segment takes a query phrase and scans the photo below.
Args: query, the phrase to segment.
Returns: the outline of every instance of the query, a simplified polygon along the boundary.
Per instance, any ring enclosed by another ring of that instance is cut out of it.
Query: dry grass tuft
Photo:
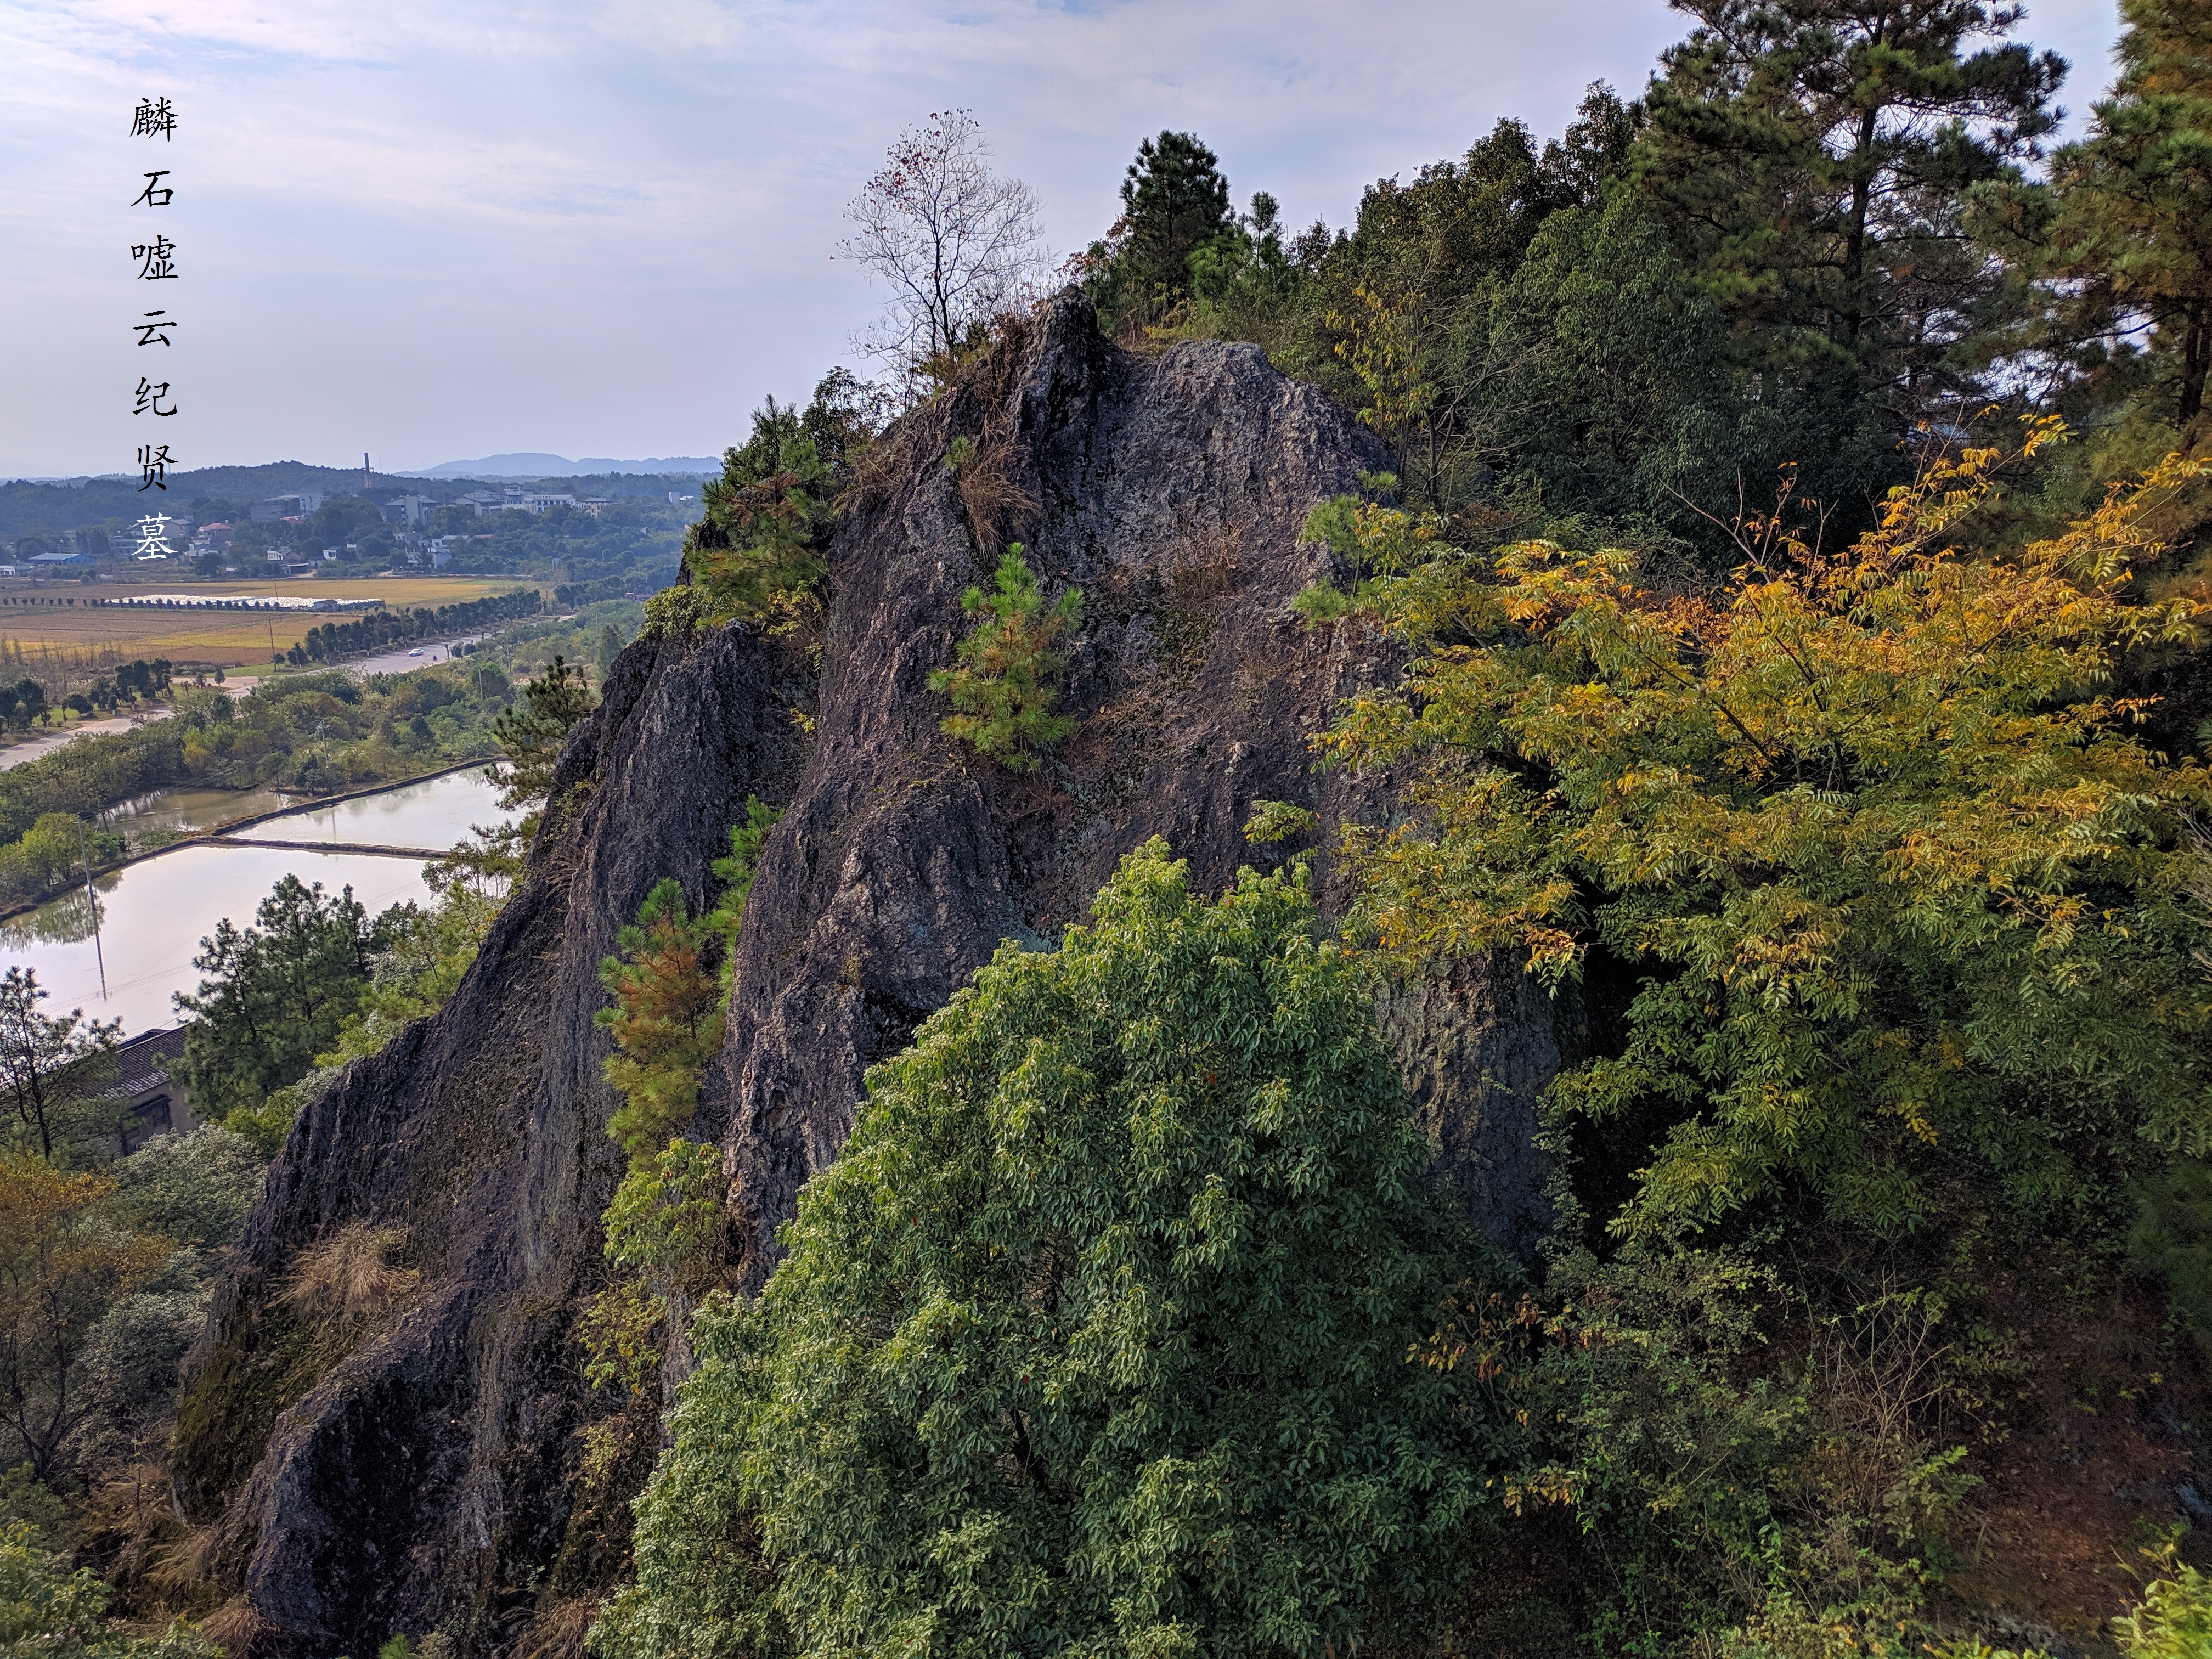
[[[987,559],[993,558],[1005,545],[1024,515],[1036,511],[1039,502],[1018,479],[1017,447],[1010,436],[1003,435],[976,447],[969,460],[957,471],[957,486],[979,546]]]
[[[1244,533],[1243,526],[1231,524],[1195,532],[1178,543],[1170,558],[1170,583],[1177,596],[1188,601],[1213,599],[1234,591],[1238,579],[1238,554]]]
[[[151,1555],[148,1577],[150,1583],[172,1599],[186,1604],[213,1582],[223,1541],[223,1530],[220,1522],[189,1530]]]
[[[141,1462],[114,1469],[95,1479],[78,1516],[79,1528],[87,1537],[103,1540],[108,1565],[104,1575],[119,1584],[137,1577],[158,1559],[161,1546],[181,1527],[166,1470],[149,1462]]]
[[[244,1596],[233,1598],[200,1623],[199,1633],[222,1646],[235,1659],[246,1659],[272,1627]]]
[[[395,1266],[390,1258],[404,1244],[404,1230],[374,1228],[359,1219],[343,1224],[300,1255],[278,1299],[315,1319],[346,1325],[359,1324],[412,1291],[421,1278],[418,1270]]]
[[[526,1631],[517,1649],[520,1659],[586,1659],[586,1638],[599,1607],[597,1600],[584,1596],[556,1601],[539,1610]]]

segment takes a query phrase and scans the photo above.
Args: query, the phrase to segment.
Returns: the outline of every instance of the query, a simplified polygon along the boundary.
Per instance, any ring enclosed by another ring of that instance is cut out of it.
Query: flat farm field
[[[245,612],[93,605],[83,602],[175,592],[196,598],[376,598],[392,609],[445,606],[509,591],[526,584],[502,579],[389,578],[354,580],[176,584],[173,587],[104,584],[97,587],[59,585],[0,592],[0,661],[33,659],[50,653],[81,664],[112,656],[118,659],[167,658],[173,662],[219,664],[228,667],[268,664],[273,648],[280,652],[301,642],[308,629],[343,617],[304,611]],[[77,605],[52,603],[74,598]]]

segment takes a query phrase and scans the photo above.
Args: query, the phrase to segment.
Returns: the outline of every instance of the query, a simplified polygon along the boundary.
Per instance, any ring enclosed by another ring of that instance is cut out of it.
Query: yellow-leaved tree
[[[1321,744],[1334,762],[1401,768],[1413,778],[1407,822],[1349,830],[1344,848],[1360,884],[1358,918],[1380,951],[1407,961],[1507,950],[1554,987],[1602,948],[1636,976],[1624,1046],[1559,1078],[1554,1109],[1600,1120],[1656,1112],[1667,1127],[1614,1230],[1632,1234],[1711,1221],[1758,1199],[1795,1191],[1839,1220],[1909,1228],[1960,1180],[1996,1181],[2023,1206],[2063,1204],[2091,1165],[2121,1174],[2212,1146],[2212,990],[2191,956],[2187,822],[2212,796],[2203,765],[2156,751],[2142,735],[2151,702],[2123,690],[2130,654],[2192,641],[2201,607],[2142,596],[2136,568],[2156,545],[2148,516],[2201,467],[2172,458],[2053,539],[1992,556],[1959,550],[1960,522],[1990,498],[2004,454],[1971,448],[1891,495],[1875,529],[1833,555],[1772,533],[1715,596],[1666,598],[1639,589],[1630,555],[1523,543],[1480,559],[1413,536],[1405,515],[1346,501],[1325,529],[1394,553],[1401,568],[1363,586],[1361,605],[1415,648],[1402,683],[1356,699]],[[2027,428],[2027,455],[2063,435],[2045,422]]]

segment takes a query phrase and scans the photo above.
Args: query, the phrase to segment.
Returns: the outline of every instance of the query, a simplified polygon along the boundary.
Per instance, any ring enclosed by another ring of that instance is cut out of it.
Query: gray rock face
[[[356,1655],[392,1630],[453,1630],[467,1651],[493,1652],[516,1628],[568,1522],[563,1489],[586,1407],[571,1326],[600,1272],[598,1218],[617,1177],[596,965],[656,880],[673,875],[698,902],[749,793],[786,808],[763,850],[739,945],[727,1036],[692,1133],[720,1140],[746,1284],[764,1279],[801,1184],[835,1157],[851,1127],[866,1066],[890,1054],[1006,938],[1041,944],[1082,914],[1122,854],[1158,834],[1210,890],[1270,855],[1241,839],[1255,800],[1291,799],[1333,823],[1388,814],[1388,780],[1313,774],[1306,743],[1343,697],[1397,667],[1355,624],[1309,634],[1287,603],[1331,558],[1297,538],[1305,513],[1381,460],[1371,440],[1313,389],[1284,379],[1252,347],[1191,343],[1146,361],[1109,346],[1081,301],[1063,296],[997,366],[911,420],[880,452],[833,549],[827,636],[817,670],[787,646],[726,628],[689,651],[645,641],[626,652],[561,764],[582,801],[541,832],[528,875],[452,1003],[345,1074],[301,1119],[277,1164],[190,1369],[187,1431],[235,1392],[233,1442],[186,1432],[179,1486],[196,1519],[225,1518],[270,1654]],[[1542,1222],[1532,1097],[1559,1063],[1549,1006],[1514,970],[1480,965],[1389,993],[1381,1011],[1450,1182],[1493,1239],[1524,1249]],[[966,628],[958,596],[987,576],[1003,536],[1020,539],[1045,591],[1084,588],[1084,622],[1060,683],[1079,731],[1030,776],[984,763],[939,732],[944,702],[925,685]],[[300,1251],[351,1219],[405,1231],[401,1255],[422,1278],[404,1311],[293,1400],[257,1386],[290,1341],[272,1291]],[[957,476],[942,460],[955,434],[973,438],[980,459]]]

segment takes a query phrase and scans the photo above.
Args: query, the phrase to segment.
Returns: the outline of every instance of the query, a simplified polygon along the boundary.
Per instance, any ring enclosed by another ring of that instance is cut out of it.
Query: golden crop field
[[[0,591],[0,661],[34,660],[48,652],[77,664],[103,659],[166,658],[173,662],[219,663],[228,667],[268,663],[273,647],[281,651],[301,642],[308,629],[340,617],[308,611],[247,612],[145,609],[86,605],[84,599],[124,598],[172,591],[207,598],[285,597],[379,598],[394,609],[456,604],[525,586],[512,579],[396,577],[352,580],[106,585],[89,588],[70,584]],[[78,599],[78,605],[26,603]]]

